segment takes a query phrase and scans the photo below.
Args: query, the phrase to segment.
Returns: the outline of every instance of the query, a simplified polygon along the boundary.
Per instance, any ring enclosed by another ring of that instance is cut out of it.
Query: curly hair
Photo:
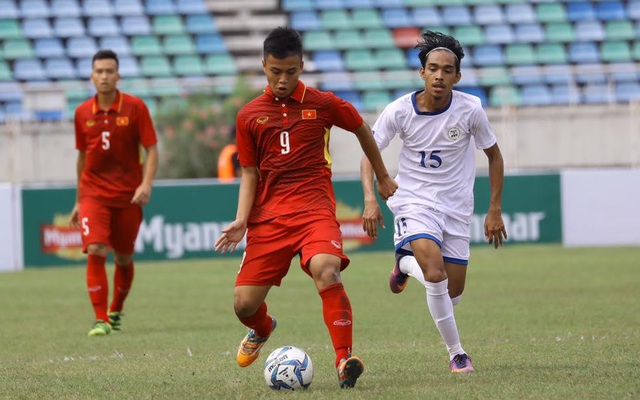
[[[460,72],[460,64],[461,60],[464,56],[464,51],[459,41],[451,36],[438,32],[427,30],[421,34],[421,36],[415,48],[419,50],[418,57],[423,68],[426,63],[428,55],[431,51],[439,47],[450,50],[456,57],[456,72]]]

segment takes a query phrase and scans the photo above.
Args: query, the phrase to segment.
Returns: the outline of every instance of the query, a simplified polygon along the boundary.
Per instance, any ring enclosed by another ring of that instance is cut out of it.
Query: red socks
[[[134,276],[134,264],[133,260],[129,266],[123,266],[116,264],[114,278],[114,295],[109,310],[114,311],[121,312],[123,308],[123,305],[131,287]]]
[[[336,368],[341,359],[350,357],[352,345],[352,311],[350,302],[342,284],[338,283],[329,286],[319,291],[323,306],[323,314],[324,320],[329,332],[336,354]]]
[[[96,320],[102,320],[108,323],[107,309],[109,292],[107,275],[105,266],[106,258],[98,255],[89,255],[87,261],[86,279],[89,296],[93,306],[96,318]]]
[[[244,318],[242,317],[238,317],[241,323],[242,323],[249,328],[254,330],[257,335],[261,337],[267,336],[271,333],[272,327],[272,322],[271,317],[267,315],[267,306],[265,302],[263,302],[258,309],[255,314],[249,317]]]

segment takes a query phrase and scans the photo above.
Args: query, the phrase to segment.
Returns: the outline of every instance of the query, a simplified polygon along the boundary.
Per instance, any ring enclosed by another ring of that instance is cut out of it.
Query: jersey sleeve
[[[471,121],[472,122],[471,129],[471,134],[474,135],[476,148],[481,150],[489,148],[496,144],[497,140],[484,110],[479,104],[475,109]]]
[[[398,131],[398,127],[396,115],[396,110],[393,103],[390,103],[379,116],[373,126],[372,131],[379,150],[383,150],[387,147]]]
[[[257,166],[257,149],[252,135],[249,128],[247,117],[241,112],[239,112],[236,121],[236,142],[238,150],[238,159],[241,166],[246,167],[253,167]]]
[[[80,107],[77,107],[75,113],[74,117],[75,137],[75,145],[77,150],[82,151],[86,151],[86,143],[85,136],[83,133],[83,128],[82,119],[80,116]]]
[[[363,120],[359,113],[352,104],[330,93],[331,96],[331,100],[329,108],[332,118],[332,123],[337,126],[345,130],[353,132],[362,126]]]
[[[140,141],[143,147],[148,147],[153,145],[157,143],[157,137],[156,133],[150,114],[149,110],[144,102],[140,100],[137,105],[138,115],[138,129],[140,137]]]

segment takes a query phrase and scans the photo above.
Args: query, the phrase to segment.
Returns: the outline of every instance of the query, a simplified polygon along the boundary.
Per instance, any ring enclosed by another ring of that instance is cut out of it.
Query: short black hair
[[[423,68],[425,66],[429,52],[438,47],[443,47],[451,51],[456,57],[456,72],[460,72],[460,63],[464,55],[464,51],[459,41],[451,36],[438,32],[427,30],[421,34],[421,36],[415,48],[419,50],[418,57]]]
[[[100,60],[109,59],[115,60],[117,66],[119,67],[119,60],[117,55],[113,50],[107,49],[101,49],[95,53],[92,59],[92,67],[96,60]]]
[[[277,27],[270,32],[265,39],[263,45],[263,55],[265,60],[270,55],[278,59],[283,59],[292,55],[298,55],[302,58],[303,54],[302,39],[301,35],[295,30],[289,27]]]

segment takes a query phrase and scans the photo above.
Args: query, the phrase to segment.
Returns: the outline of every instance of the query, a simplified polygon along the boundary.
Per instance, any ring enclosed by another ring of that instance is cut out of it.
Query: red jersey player
[[[70,224],[81,229],[84,252],[88,254],[86,275],[88,291],[94,309],[96,321],[88,336],[108,335],[112,329],[119,330],[123,304],[132,284],[134,273],[133,253],[135,240],[142,220],[142,206],[148,203],[158,162],[157,138],[149,112],[142,100],[118,91],[116,86],[119,79],[117,54],[110,50],[100,50],[93,56],[91,79],[97,91],[96,95],[79,106],[75,113],[75,129],[76,147],[79,152],[77,163],[78,185],[76,202],[72,211]],[[105,265],[108,248],[113,249],[115,261],[114,292],[112,302],[108,308],[109,288]],[[146,160],[143,171],[140,152],[141,145],[146,150]]]
[[[307,87],[299,79],[303,66],[301,37],[296,31],[286,27],[279,27],[270,32],[264,41],[263,70],[269,83],[264,93],[243,107],[237,115],[237,144],[242,171],[236,220],[226,227],[216,243],[216,251],[233,251],[247,232],[247,245],[234,288],[234,309],[238,319],[250,329],[238,348],[237,361],[241,367],[246,367],[256,360],[262,347],[276,326],[276,319],[267,313],[266,297],[272,285],[279,286],[293,258],[299,254],[301,269],[313,279],[322,301],[323,316],[336,354],[335,362],[340,388],[353,387],[364,368],[362,361],[352,355],[352,309],[341,280],[341,271],[347,267],[349,260],[343,252],[341,232],[335,214],[335,200],[331,180],[331,158],[328,150],[330,128],[334,125],[355,133],[365,154],[372,163],[378,182],[379,193],[385,200],[395,192],[397,185],[387,172],[370,130],[353,106],[332,94]]]

